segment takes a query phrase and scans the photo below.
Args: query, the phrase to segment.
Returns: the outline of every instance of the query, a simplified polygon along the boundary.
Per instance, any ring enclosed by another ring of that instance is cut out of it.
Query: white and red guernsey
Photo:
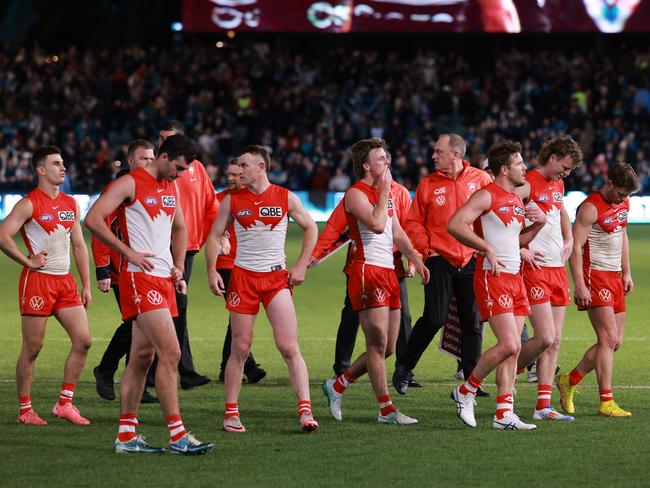
[[[32,203],[33,209],[31,219],[27,220],[21,228],[21,234],[31,256],[43,251],[47,252],[48,260],[45,266],[37,270],[38,272],[55,275],[65,275],[69,273],[70,265],[70,233],[77,217],[76,200],[60,191],[56,198],[52,198],[37,187],[25,196]]]
[[[230,211],[232,216],[237,245],[234,266],[247,270],[257,272],[269,272],[286,269],[285,243],[288,226],[288,190],[272,184],[260,194],[254,194],[248,188],[244,188],[230,192]]]
[[[144,169],[140,168],[124,176],[131,177],[135,180],[135,194],[133,202],[121,204],[117,211],[119,225],[125,244],[135,251],[142,253],[149,253],[153,255],[147,258],[153,265],[153,269],[144,273],[166,279],[170,276],[173,263],[170,247],[172,223],[175,215],[178,198],[176,185],[164,179],[160,182]],[[143,272],[139,267],[123,259],[122,264],[122,271],[133,272]]]
[[[394,269],[393,242],[393,234],[392,229],[394,213],[393,204],[392,193],[389,193],[388,204],[388,218],[385,225],[384,231],[380,234],[375,233],[366,227],[353,215],[346,211],[346,215],[352,243],[353,253],[352,260],[358,262],[365,263],[384,268]],[[379,193],[378,189],[361,181],[357,181],[352,187],[364,193],[373,207],[377,204]]]
[[[545,213],[547,220],[545,224],[528,246],[531,251],[539,251],[543,254],[542,258],[536,259],[545,267],[563,267],[562,252],[564,242],[561,227],[561,211],[563,203],[564,189],[564,181],[546,180],[536,169],[526,172],[526,179],[530,185],[529,205],[535,205]],[[527,226],[531,223],[527,221]]]
[[[490,193],[491,199],[491,207],[481,215],[474,225],[476,234],[489,243],[495,250],[498,259],[506,267],[500,271],[512,274],[518,274],[520,269],[520,259],[519,236],[524,225],[524,206],[522,200],[517,194],[509,192],[494,183],[490,184],[482,188]],[[490,263],[483,255],[479,254],[477,260],[478,269],[490,270]]]
[[[621,262],[624,231],[627,224],[630,206],[629,197],[619,204],[611,204],[606,202],[600,192],[595,192],[588,196],[584,203],[589,202],[597,208],[597,220],[589,232],[587,240],[583,248],[583,269],[589,269],[618,272],[622,270]]]

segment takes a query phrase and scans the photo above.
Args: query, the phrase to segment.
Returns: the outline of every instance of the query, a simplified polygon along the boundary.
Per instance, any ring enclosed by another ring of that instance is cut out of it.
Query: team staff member
[[[227,290],[234,264],[237,245],[234,224],[230,224],[226,230],[225,235],[229,251],[222,246],[221,253],[218,257],[216,265],[217,270],[224,281],[224,286]],[[240,170],[237,158],[233,158],[229,162],[226,173],[228,188],[217,194],[217,198],[221,203],[225,197],[231,193],[241,188]],[[248,384],[259,383],[266,375],[266,371],[257,364],[251,352],[249,354],[244,365],[244,373],[246,376]],[[220,366],[219,381],[224,381],[226,365],[231,352],[232,342],[232,334],[231,325],[229,321],[227,328],[227,332],[224,341],[222,352],[222,360]]]
[[[189,285],[194,257],[202,247],[217,213],[219,205],[213,185],[202,163],[194,159],[176,181],[187,230],[187,250],[184,265],[184,280]],[[190,347],[187,320],[188,301],[187,294],[176,293],[178,316],[174,318],[174,324],[181,350],[181,358],[178,366],[179,370],[181,388],[189,389],[209,383],[209,378],[196,372]],[[173,120],[163,124],[159,132],[159,145],[168,137],[178,134],[184,135],[184,126],[179,122]],[[155,360],[149,373],[149,384],[153,382],[157,364]]]
[[[586,310],[598,341],[586,351],[581,361],[570,373],[557,375],[556,381],[561,393],[561,405],[567,413],[574,413],[573,395],[576,387],[585,375],[595,368],[599,387],[600,403],[598,414],[610,417],[628,417],[632,414],[619,407],[613,398],[612,381],[614,354],[622,343],[626,312],[625,297],[633,291],[633,284],[629,256],[629,243],[626,229],[630,207],[629,196],[639,190],[639,179],[630,164],[618,163],[609,169],[606,182],[600,190],[590,195],[579,207],[573,227],[573,252],[569,261],[574,283],[574,299],[580,311]]]
[[[416,194],[405,223],[405,229],[417,251],[423,255],[430,274],[430,281],[424,288],[425,301],[423,314],[416,323],[409,338],[405,354],[397,362],[392,383],[400,394],[406,393],[413,370],[435,335],[445,323],[452,294],[457,298],[459,320],[462,328],[462,346],[461,365],[466,379],[471,374],[481,353],[483,326],[478,317],[472,284],[475,270],[474,250],[453,238],[447,230],[449,220],[456,210],[467,202],[471,195],[491,182],[490,176],[482,170],[473,167],[463,160],[466,148],[464,140],[456,134],[443,134],[436,141],[432,158],[437,170],[421,181],[416,190]]]
[[[19,284],[19,305],[22,327],[22,346],[16,368],[16,377],[19,402],[19,423],[37,425],[48,424],[33,409],[31,403],[31,387],[35,361],[43,345],[47,320],[53,314],[61,324],[70,338],[72,345],[65,363],[63,383],[58,400],[52,410],[54,415],[80,425],[87,425],[91,422],[80,415],[79,411],[72,402],[77,383],[85,364],[91,341],[85,309],[91,304],[91,298],[88,254],[79,221],[79,206],[73,198],[61,192],[59,188],[64,181],[66,170],[59,149],[53,146],[37,148],[32,157],[32,167],[38,179],[38,187],[17,203],[5,220],[0,223],[0,247],[4,253],[23,266]],[[70,243],[82,283],[80,296],[74,279],[70,272]],[[30,255],[24,256],[12,238],[19,230],[22,235]]]

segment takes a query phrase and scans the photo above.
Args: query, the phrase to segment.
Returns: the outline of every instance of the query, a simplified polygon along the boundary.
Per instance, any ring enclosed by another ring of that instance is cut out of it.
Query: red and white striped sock
[[[125,413],[120,415],[119,421],[118,436],[118,440],[121,442],[127,442],[131,440],[136,437],[136,428],[138,424],[137,417],[135,413]]]
[[[64,406],[65,404],[72,403],[73,398],[76,387],[76,384],[68,383],[63,383],[61,389],[58,401],[58,405]]]
[[[238,404],[239,403],[236,402],[232,403],[225,403],[225,410],[224,419],[226,419],[234,416],[239,417],[240,415],[238,408]]]
[[[613,391],[610,389],[603,389],[599,390],[600,399],[601,403],[614,400],[613,399]]]
[[[353,384],[357,379],[357,377],[353,376],[347,369],[344,373],[337,377],[333,385],[333,389],[338,393],[343,394],[347,388]]]
[[[32,406],[30,397],[31,396],[28,395],[24,396],[19,396],[19,416],[21,416],[27,413],[32,410]]]
[[[552,385],[544,385],[538,384],[537,393],[537,398],[536,409],[540,410],[551,407],[551,403],[552,389],[553,389]]]
[[[468,394],[476,395],[477,390],[480,386],[483,380],[478,378],[472,374],[470,375],[464,384],[460,386],[459,390],[461,394],[467,395]]]
[[[385,395],[377,397],[377,402],[380,409],[381,416],[385,416],[397,410],[396,409],[391,400],[390,394]]]
[[[298,403],[298,412],[299,416],[301,416],[305,414],[312,414],[312,406],[310,400],[300,400]]]
[[[176,414],[166,418],[167,425],[169,430],[170,438],[171,442],[175,442],[182,438],[187,433],[183,424],[180,414]]]
[[[513,412],[513,397],[512,393],[506,393],[508,394],[499,395],[496,400],[497,404],[496,411],[496,415],[497,419],[503,419],[504,415],[509,412]]]

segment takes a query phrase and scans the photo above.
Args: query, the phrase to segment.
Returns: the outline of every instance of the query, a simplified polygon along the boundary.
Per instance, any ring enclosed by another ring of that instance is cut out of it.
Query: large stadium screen
[[[503,32],[509,33],[530,32],[617,32],[650,31],[650,0],[330,0],[326,1],[304,0],[183,0],[183,28],[190,32],[215,32],[232,30],[270,32],[317,32],[340,33],[369,32]]]

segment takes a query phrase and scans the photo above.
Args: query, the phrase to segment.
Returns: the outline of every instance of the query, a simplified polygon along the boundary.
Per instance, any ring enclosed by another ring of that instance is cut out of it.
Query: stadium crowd
[[[382,137],[388,142],[392,155],[394,177],[412,191],[433,168],[430,158],[438,134],[458,131],[468,142],[468,159],[477,167],[484,158],[488,147],[500,139],[511,138],[522,142],[525,160],[532,165],[544,139],[564,132],[573,135],[584,152],[586,163],[566,180],[567,190],[591,191],[603,185],[609,164],[622,159],[634,166],[641,179],[641,192],[650,191],[650,49],[631,49],[608,53],[578,48],[525,50],[503,49],[477,59],[452,49],[408,49],[321,47],[317,55],[305,46],[238,40],[222,49],[210,46],[163,49],[159,47],[83,50],[73,47],[55,55],[37,47],[0,47],[0,191],[26,192],[36,184],[29,164],[32,150],[41,145],[56,144],[62,149],[69,176],[64,192],[97,192],[121,169],[116,161],[126,162],[126,144],[136,138],[152,139],[160,123],[173,117],[181,120],[198,143],[208,174],[217,188],[224,187],[228,157],[250,140],[257,140],[274,149],[270,180],[292,190],[345,191],[354,180],[349,146],[362,137]]]

